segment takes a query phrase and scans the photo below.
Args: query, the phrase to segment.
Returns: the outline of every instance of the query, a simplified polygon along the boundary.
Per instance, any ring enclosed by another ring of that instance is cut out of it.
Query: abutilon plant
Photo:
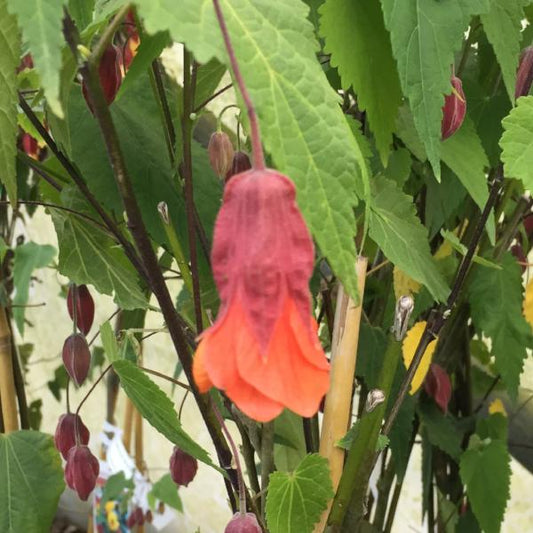
[[[55,446],[66,461],[70,449],[77,444],[87,445],[89,441],[90,435],[89,431],[78,414],[70,413],[65,413],[59,418],[54,437]]]
[[[296,203],[295,187],[289,178],[274,170],[266,169],[256,114],[237,64],[219,5],[214,3],[235,77],[249,113],[253,160],[251,169],[232,177],[225,187],[223,203],[216,219],[211,257],[213,273],[222,304],[216,322],[202,334],[195,356],[193,370],[196,384],[203,393],[213,386],[223,390],[241,411],[255,420],[264,422],[274,419],[285,407],[306,418],[315,414],[329,386],[329,365],[317,336],[317,327],[311,315],[311,300],[309,284],[314,262],[314,246],[309,232]],[[228,172],[233,156],[221,157],[230,151],[222,146],[215,151],[210,141],[210,154],[218,156],[216,167],[222,177]]]
[[[95,308],[94,301],[86,285],[80,285],[70,284],[67,296],[67,307],[69,315],[72,320],[76,322],[75,325],[84,335],[88,334],[93,324]]]
[[[441,126],[441,131],[442,139],[445,140],[454,134],[462,125],[466,112],[466,100],[462,86],[462,82],[457,76],[453,75],[451,79],[452,93],[445,96],[445,102],[443,108],[443,116]]]
[[[70,488],[76,491],[81,500],[86,501],[94,489],[98,478],[100,467],[98,459],[92,454],[88,446],[77,444],[68,451],[66,462],[65,473],[65,481]]]

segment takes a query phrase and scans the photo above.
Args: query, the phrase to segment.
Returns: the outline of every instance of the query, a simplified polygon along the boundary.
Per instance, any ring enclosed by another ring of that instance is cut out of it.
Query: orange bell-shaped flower
[[[193,375],[200,391],[205,392],[213,385],[225,391],[228,396],[245,414],[258,421],[269,421],[286,408],[308,418],[314,414],[329,386],[329,365],[317,337],[316,324],[311,316],[309,282],[313,268],[314,252],[312,240],[295,201],[295,187],[288,178],[272,170],[249,170],[233,177],[226,185],[223,203],[216,222],[212,254],[212,266],[221,301],[219,315],[214,325],[203,333],[194,360]]]

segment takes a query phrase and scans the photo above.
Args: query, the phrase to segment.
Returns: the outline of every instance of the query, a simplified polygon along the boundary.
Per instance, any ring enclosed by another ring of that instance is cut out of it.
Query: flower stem
[[[250,124],[250,133],[252,148],[253,168],[257,170],[264,170],[265,166],[264,155],[262,146],[258,121],[255,109],[250,97],[240,70],[230,38],[223,14],[220,5],[219,0],[213,0],[215,11],[230,61],[232,71],[246,106]]]

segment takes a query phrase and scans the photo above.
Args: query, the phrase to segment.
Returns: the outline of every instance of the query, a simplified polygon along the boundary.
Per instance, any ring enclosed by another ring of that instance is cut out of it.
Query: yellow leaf
[[[402,346],[403,359],[405,367],[408,368],[414,356],[415,352],[426,326],[426,321],[422,321],[416,323],[407,333]],[[422,384],[429,369],[434,351],[436,346],[436,340],[432,340],[428,345],[412,381],[410,392],[411,395],[415,394]]]
[[[490,404],[488,410],[489,414],[493,414],[500,413],[504,415],[505,416],[507,416],[507,413],[502,401],[498,398],[495,398]]]
[[[526,289],[524,302],[523,305],[523,312],[526,319],[533,329],[533,279],[528,284]]]
[[[395,266],[393,271],[394,289],[396,299],[401,297],[418,293],[421,287],[421,284],[411,278],[401,270]]]
[[[444,240],[437,250],[434,255],[434,258],[437,260],[443,259],[451,255],[453,250],[451,243],[447,240]]]

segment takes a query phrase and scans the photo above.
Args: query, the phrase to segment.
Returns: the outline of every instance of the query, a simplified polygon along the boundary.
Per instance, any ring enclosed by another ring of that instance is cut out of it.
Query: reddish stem
[[[264,170],[265,166],[264,155],[261,140],[259,126],[255,109],[250,97],[240,70],[230,38],[223,14],[222,13],[219,0],[213,0],[215,11],[230,61],[232,71],[246,106],[250,124],[250,134],[252,147],[253,167],[256,170]]]

